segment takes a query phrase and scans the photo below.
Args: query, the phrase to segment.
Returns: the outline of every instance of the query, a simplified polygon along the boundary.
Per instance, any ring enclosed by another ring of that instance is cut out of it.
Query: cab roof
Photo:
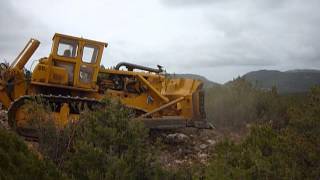
[[[70,39],[74,39],[80,41],[84,41],[89,42],[95,44],[103,45],[103,46],[107,47],[108,44],[107,43],[93,40],[87,39],[81,37],[81,38],[73,36],[63,34],[57,33],[55,33],[52,39],[54,40],[56,37],[60,37]]]

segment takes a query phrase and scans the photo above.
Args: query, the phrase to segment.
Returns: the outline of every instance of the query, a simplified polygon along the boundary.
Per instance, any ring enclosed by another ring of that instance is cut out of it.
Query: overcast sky
[[[193,73],[205,76],[211,80],[222,83],[250,71],[262,69],[269,69],[284,70],[309,68],[320,69],[320,0],[193,0],[91,0],[0,0],[0,60],[12,61],[31,37],[41,40],[41,44],[31,60],[35,60],[48,55],[50,51],[52,35],[57,32],[108,42],[109,46],[105,51],[103,58],[103,63],[106,67],[112,66],[121,61],[125,61],[150,66],[163,65],[170,73]]]

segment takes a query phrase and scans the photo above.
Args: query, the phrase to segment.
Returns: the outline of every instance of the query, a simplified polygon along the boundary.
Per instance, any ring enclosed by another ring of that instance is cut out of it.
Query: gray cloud
[[[50,50],[51,38],[54,32],[64,33],[109,42],[109,47],[105,52],[103,61],[105,66],[112,66],[120,61],[124,61],[151,66],[158,64],[164,65],[170,71],[181,73],[191,72],[204,75],[213,80],[223,82],[248,71],[262,69],[275,69],[282,70],[302,68],[320,68],[320,37],[319,33],[320,23],[320,0],[303,1],[299,0],[180,0],[143,0],[136,2],[128,0],[113,1],[87,0],[52,1],[46,0],[39,1],[35,0],[26,1],[12,0],[0,1],[0,61],[4,57],[10,60],[14,58],[29,38],[34,37],[39,38],[42,43],[35,57],[47,56]],[[71,9],[67,7],[75,7]]]
[[[192,47],[192,51],[185,51],[185,54],[180,54],[180,57],[184,59],[196,60],[198,66],[207,67],[232,66],[283,66],[295,64],[297,68],[308,65],[314,67],[320,68],[320,36],[318,32],[320,25],[320,14],[318,10],[320,6],[320,1],[312,0],[307,2],[295,0],[266,0],[256,1],[252,0],[230,1],[197,1],[163,0],[162,2],[170,7],[174,6],[178,9],[184,8],[187,12],[189,6],[197,9],[203,13],[209,28],[223,35],[219,37],[215,37],[216,32],[208,35],[208,42],[203,41],[199,46]],[[191,62],[186,65],[192,67]]]
[[[163,1],[164,3],[169,6],[188,6],[201,5],[205,5],[217,2],[220,2],[224,0],[164,0]],[[228,0],[225,0],[226,1]]]
[[[213,5],[217,5],[221,4],[221,5],[237,3],[248,4],[253,4],[258,7],[265,8],[277,8],[281,6],[290,1],[291,0],[262,0],[258,1],[254,0],[242,0],[238,1],[226,0],[161,0],[163,4],[168,5],[166,6],[176,7],[195,6],[202,6]]]
[[[41,24],[37,22],[32,19],[26,17],[17,10],[16,10],[14,5],[10,1],[8,2],[4,1],[0,1],[0,41],[0,60],[12,61],[26,43],[31,37],[35,37],[42,38],[46,33],[47,29]]]

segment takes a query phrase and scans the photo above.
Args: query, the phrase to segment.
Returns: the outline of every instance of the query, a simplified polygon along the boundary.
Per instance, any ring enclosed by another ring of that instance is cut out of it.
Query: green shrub
[[[227,141],[220,143],[216,146],[215,153],[206,172],[207,179],[318,179],[320,176],[320,151],[319,147],[320,141],[320,88],[314,88],[311,93],[309,100],[302,106],[298,105],[290,108],[288,115],[288,121],[284,127],[275,129],[271,123],[267,123],[263,125],[257,125],[252,128],[249,136],[240,144],[234,144],[233,142]]]
[[[50,161],[43,161],[38,158],[35,154],[31,152],[23,141],[18,136],[13,133],[6,130],[0,128],[0,179],[59,179],[63,179],[59,172],[55,167]]]
[[[95,111],[86,111],[81,113],[79,121],[75,123],[71,123],[62,130],[57,128],[52,121],[47,121],[38,126],[40,129],[40,150],[45,157],[55,162],[60,171],[72,179],[163,179],[169,176],[169,172],[165,171],[158,165],[156,157],[157,151],[151,148],[147,140],[148,132],[141,122],[131,121],[132,113],[126,108],[118,103],[105,100],[106,106]]]

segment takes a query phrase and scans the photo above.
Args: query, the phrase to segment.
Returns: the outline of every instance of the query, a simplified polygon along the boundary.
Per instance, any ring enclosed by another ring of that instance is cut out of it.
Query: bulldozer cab
[[[107,43],[100,42],[66,35],[56,33],[53,38],[53,43],[51,53],[51,64],[58,72],[58,69],[64,70],[66,85],[71,86],[77,88],[94,89],[98,88],[97,87],[96,83],[101,61],[102,54],[104,49],[107,45]]]

